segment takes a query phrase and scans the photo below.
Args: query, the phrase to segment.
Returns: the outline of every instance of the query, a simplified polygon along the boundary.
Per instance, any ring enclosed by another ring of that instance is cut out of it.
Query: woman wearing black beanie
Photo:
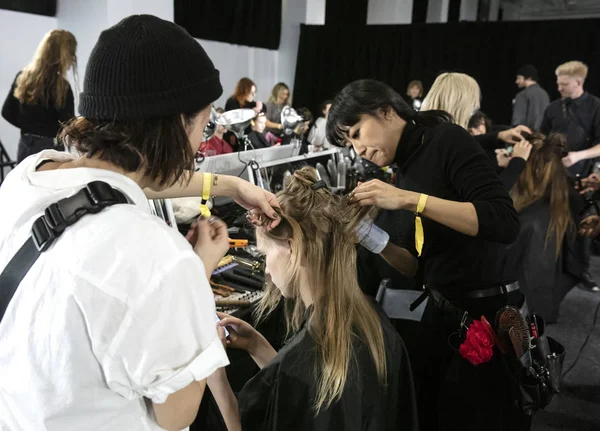
[[[218,72],[201,46],[183,28],[150,15],[130,16],[101,34],[87,65],[80,107],[81,117],[68,123],[60,134],[64,144],[82,155],[75,156],[50,150],[29,157],[8,175],[0,190],[0,273],[28,239],[34,221],[53,203],[76,194],[93,181],[103,181],[122,194],[128,203],[111,206],[72,225],[33,265],[21,281],[0,322],[0,429],[35,430],[150,430],[187,428],[195,417],[209,375],[229,363],[215,328],[215,302],[207,279],[228,247],[226,227],[221,221],[200,221],[196,228],[199,238],[193,249],[181,235],[151,214],[143,189],[181,195],[200,190],[232,196],[248,208],[273,217],[275,197],[236,178],[190,175],[213,102],[223,93]]]

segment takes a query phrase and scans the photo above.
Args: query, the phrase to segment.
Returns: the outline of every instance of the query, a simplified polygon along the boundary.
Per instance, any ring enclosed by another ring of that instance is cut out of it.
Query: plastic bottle
[[[389,234],[374,224],[372,220],[367,217],[359,222],[355,229],[355,232],[361,245],[370,251],[376,254],[380,254],[389,242]]]

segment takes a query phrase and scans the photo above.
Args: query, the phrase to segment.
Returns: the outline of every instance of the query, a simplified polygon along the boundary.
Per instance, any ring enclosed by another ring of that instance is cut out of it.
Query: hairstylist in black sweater
[[[517,290],[503,293],[513,280],[504,280],[500,264],[506,244],[514,242],[519,232],[519,220],[511,200],[480,146],[464,129],[452,123],[451,116],[442,111],[414,112],[394,90],[382,83],[370,80],[361,80],[350,84],[337,95],[328,114],[327,133],[329,142],[339,145],[351,145],[358,155],[380,166],[395,164],[399,167],[397,187],[375,180],[359,185],[353,192],[353,198],[364,205],[372,205],[389,210],[399,210],[397,216],[402,236],[392,239],[382,254],[387,261],[406,275],[414,276],[421,265],[426,286],[441,295],[458,309],[466,311],[471,319],[479,319],[484,314],[492,323],[497,310],[506,304],[521,305],[524,296]],[[529,429],[529,419],[513,407],[510,390],[501,359],[495,354],[485,363],[475,366],[459,355],[458,348],[463,340],[458,337],[461,322],[456,313],[441,305],[432,295],[421,322],[419,346],[411,355],[418,397],[421,429],[512,430]],[[415,213],[419,213],[423,230],[419,229]]]

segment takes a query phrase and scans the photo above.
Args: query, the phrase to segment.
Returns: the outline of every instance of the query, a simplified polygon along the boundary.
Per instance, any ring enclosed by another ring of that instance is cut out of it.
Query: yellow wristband
[[[424,210],[429,196],[425,194],[420,194],[416,210],[416,215],[421,214]]]
[[[210,173],[205,173],[207,172],[203,173],[203,180],[202,193],[201,197],[203,201],[207,201],[210,197],[211,186],[212,182],[212,174]]]
[[[203,182],[200,208],[201,216],[207,218],[211,215],[210,211],[207,205],[207,202],[210,197],[211,186],[213,179],[211,173],[206,173],[206,171],[203,175]]]
[[[421,256],[424,243],[424,232],[421,217],[419,216],[424,210],[428,199],[428,195],[424,194],[420,194],[415,214],[416,215],[415,224],[415,246],[418,256]]]

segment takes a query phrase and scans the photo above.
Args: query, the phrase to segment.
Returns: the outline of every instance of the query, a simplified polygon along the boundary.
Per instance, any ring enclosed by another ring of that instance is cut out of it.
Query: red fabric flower
[[[489,361],[493,354],[494,339],[492,335],[481,321],[475,320],[469,327],[466,334],[466,338],[459,348],[459,354],[473,365],[479,365]]]

